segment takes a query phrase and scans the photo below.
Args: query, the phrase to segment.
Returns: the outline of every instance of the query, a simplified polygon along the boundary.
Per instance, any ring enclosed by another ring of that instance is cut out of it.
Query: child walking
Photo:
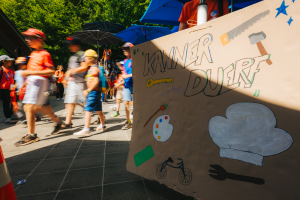
[[[101,95],[101,91],[99,89],[99,73],[104,73],[99,70],[100,69],[97,64],[98,55],[95,51],[90,49],[91,50],[87,50],[84,54],[85,61],[85,65],[89,67],[89,69],[87,75],[87,81],[88,89],[84,91],[84,95],[86,96],[86,103],[84,108],[85,114],[85,124],[84,129],[80,131],[73,134],[73,135],[82,136],[89,136],[90,134],[90,129],[91,113],[92,111],[96,111],[96,112],[99,116],[101,123],[97,128],[98,131],[103,132],[107,130],[106,126],[105,125],[104,113],[102,111]]]
[[[44,33],[36,29],[31,28],[26,31],[22,33],[26,38],[25,40],[31,48],[36,49],[31,53],[27,68],[27,70],[24,70],[21,75],[27,78],[27,87],[23,102],[28,128],[28,133],[19,141],[15,143],[16,146],[20,146],[29,144],[35,142],[39,140],[35,131],[35,115],[37,111],[42,111],[46,114],[50,116],[52,120],[56,122],[57,124],[53,133],[58,132],[63,122],[53,114],[53,111],[51,107],[47,102],[48,101],[48,97],[47,93],[49,88],[49,84],[48,77],[53,75],[55,71],[54,72],[53,64],[51,56],[48,52],[43,49],[43,43],[46,38]]]
[[[122,126],[122,130],[127,130],[132,127],[132,126],[130,118],[130,102],[134,100],[132,98],[133,93],[133,89],[132,70],[132,61],[131,57],[130,48],[134,46],[132,43],[126,42],[121,48],[123,49],[123,53],[126,57],[127,58],[123,61],[124,63],[124,72],[122,76],[124,80],[123,97],[124,102],[125,106],[126,116],[126,121],[123,127]]]

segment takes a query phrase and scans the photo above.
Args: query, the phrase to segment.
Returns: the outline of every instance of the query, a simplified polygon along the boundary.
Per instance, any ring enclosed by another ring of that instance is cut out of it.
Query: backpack
[[[103,66],[98,66],[99,70],[99,89],[101,93],[105,93],[109,88],[109,85],[107,80],[105,76],[105,71]]]

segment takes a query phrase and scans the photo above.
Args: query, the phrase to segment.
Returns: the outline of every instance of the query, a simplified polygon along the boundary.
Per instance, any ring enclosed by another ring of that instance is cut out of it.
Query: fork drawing
[[[240,181],[248,182],[260,185],[262,185],[266,182],[265,181],[264,179],[247,176],[234,174],[233,173],[229,173],[222,167],[218,165],[209,165],[215,170],[210,170],[208,171],[213,174],[209,174],[211,177],[217,180],[224,181],[225,179],[229,179],[233,180]]]

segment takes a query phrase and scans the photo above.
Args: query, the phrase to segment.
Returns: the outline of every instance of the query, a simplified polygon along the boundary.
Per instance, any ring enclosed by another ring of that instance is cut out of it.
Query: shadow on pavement
[[[66,200],[71,199],[102,199],[119,199],[142,200],[154,199],[177,200],[192,200],[192,198],[188,197],[154,181],[147,180],[140,177],[127,171],[126,166],[127,159],[130,146],[129,141],[107,140],[105,133],[92,135],[90,138],[73,138],[59,142],[54,142],[59,135],[43,139],[41,141],[28,145],[29,151],[6,159],[7,166],[17,195],[19,200],[28,199],[62,199]],[[17,179],[26,179],[26,183],[19,186],[17,184]]]

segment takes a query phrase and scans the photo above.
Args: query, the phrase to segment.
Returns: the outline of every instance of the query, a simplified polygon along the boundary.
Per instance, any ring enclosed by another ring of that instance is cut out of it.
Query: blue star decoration
[[[296,0],[292,0],[293,4],[295,1]]]
[[[287,23],[288,23],[290,26],[293,20],[291,16]]]
[[[280,7],[275,9],[278,11],[275,17],[275,18],[280,14],[282,13],[283,14],[287,15],[286,8],[290,6],[288,4],[286,7],[285,2],[284,0],[283,1]]]

